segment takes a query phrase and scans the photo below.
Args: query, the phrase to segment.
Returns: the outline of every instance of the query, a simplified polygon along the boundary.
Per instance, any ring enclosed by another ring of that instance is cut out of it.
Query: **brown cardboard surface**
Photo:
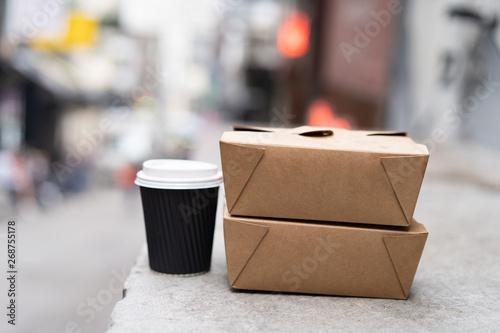
[[[425,171],[429,155],[426,147],[416,143],[404,133],[386,132],[354,131],[332,128],[304,127],[290,129],[260,128],[242,128],[237,131],[225,132],[220,141],[221,156],[226,196],[229,211],[232,215],[359,223],[400,226],[408,226],[411,221]]]
[[[428,234],[423,225],[413,220],[409,227],[381,227],[368,225],[319,223],[315,222],[305,223],[291,221],[230,216],[226,208],[224,218],[224,233],[229,282],[233,288],[239,289],[368,297],[407,299]]]

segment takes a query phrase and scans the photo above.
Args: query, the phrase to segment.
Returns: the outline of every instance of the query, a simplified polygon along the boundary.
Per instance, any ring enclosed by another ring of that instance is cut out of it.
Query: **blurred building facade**
[[[80,191],[98,178],[100,184],[116,184],[116,175],[137,167],[143,160],[153,157],[187,158],[206,126],[221,126],[228,122],[250,122],[275,126],[292,126],[306,124],[352,128],[376,128],[412,131],[432,145],[466,138],[494,148],[500,147],[498,110],[500,73],[499,38],[496,26],[500,5],[494,0],[473,1],[337,0],[180,1],[142,0],[85,1],[81,0],[1,0],[0,5],[1,32],[0,51],[0,116],[1,186],[4,199],[31,194],[47,205],[62,193]]]

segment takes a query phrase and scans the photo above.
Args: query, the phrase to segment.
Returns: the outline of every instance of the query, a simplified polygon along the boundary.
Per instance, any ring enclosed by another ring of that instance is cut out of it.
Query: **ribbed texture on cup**
[[[175,274],[193,274],[210,270],[218,192],[218,187],[204,189],[184,190],[157,189],[140,187],[143,206],[150,265],[151,269],[162,273]]]

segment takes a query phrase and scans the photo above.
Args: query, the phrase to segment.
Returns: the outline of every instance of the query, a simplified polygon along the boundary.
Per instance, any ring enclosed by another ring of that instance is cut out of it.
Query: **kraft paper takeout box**
[[[412,218],[427,164],[429,154],[425,145],[416,144],[406,133],[355,131],[333,128],[304,127],[294,129],[242,128],[224,133],[220,141],[220,147],[226,197],[229,212],[233,215],[375,224],[382,225],[408,226]]]
[[[343,224],[331,224],[314,222],[304,223],[293,221],[264,219],[230,216],[226,209],[224,219],[224,233],[229,282],[234,289],[241,289],[367,297],[404,299],[408,297],[413,280],[428,234],[423,225],[413,220],[409,227],[384,227],[369,225]]]

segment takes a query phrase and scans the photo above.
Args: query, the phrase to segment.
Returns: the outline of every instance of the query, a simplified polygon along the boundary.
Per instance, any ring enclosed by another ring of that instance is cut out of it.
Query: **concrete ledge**
[[[424,223],[430,234],[408,300],[394,300],[304,295],[258,292],[240,292],[231,290],[228,283],[220,213],[215,233],[212,269],[209,273],[195,277],[173,277],[152,272],[149,268],[145,246],[125,285],[125,298],[117,304],[111,316],[109,333],[144,332],[213,331],[233,332],[238,331],[330,331],[335,330],[368,331],[380,330],[429,331],[443,330],[447,331],[494,330],[500,326],[500,213],[499,209],[500,193],[493,182],[487,184],[472,177],[462,177],[462,171],[455,173],[454,177],[445,177],[447,165],[458,165],[460,161],[444,158],[450,154],[438,156],[429,166],[415,214],[417,220]],[[488,172],[492,165],[488,163],[480,174],[491,180]],[[467,154],[459,154],[462,163],[467,162]]]

